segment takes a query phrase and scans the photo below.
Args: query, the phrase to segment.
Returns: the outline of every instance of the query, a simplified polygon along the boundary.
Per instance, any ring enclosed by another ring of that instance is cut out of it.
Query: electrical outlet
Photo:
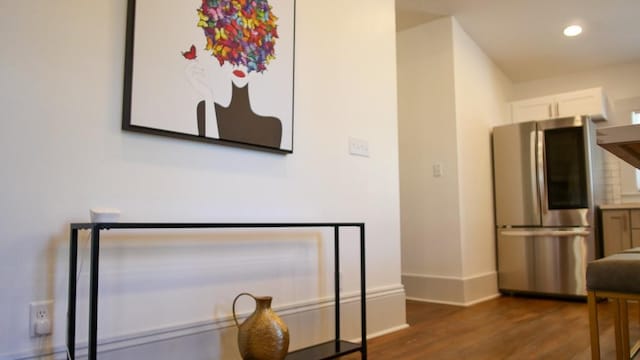
[[[33,337],[42,336],[51,334],[52,323],[51,320],[51,313],[53,305],[53,300],[47,300],[45,301],[30,302],[30,315],[29,322],[30,336]]]

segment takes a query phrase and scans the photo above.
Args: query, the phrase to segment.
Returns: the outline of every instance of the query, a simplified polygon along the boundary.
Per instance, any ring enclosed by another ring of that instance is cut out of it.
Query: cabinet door
[[[635,248],[636,247],[640,247],[640,210],[634,209],[635,210],[630,210],[630,216],[632,232],[631,243],[631,247]]]
[[[640,229],[632,229],[632,233],[631,246],[633,248],[640,247]]]
[[[635,210],[630,210],[631,228],[634,229],[640,229],[640,210],[634,209]]]
[[[604,96],[601,88],[594,88],[574,92],[559,94],[555,96],[556,106],[554,110],[558,117],[564,117],[582,115],[588,115],[596,119],[606,118],[606,113],[604,103]]]
[[[631,235],[630,226],[629,211],[625,210],[602,210],[603,240],[604,256],[608,256],[621,251],[627,249],[631,246]]]
[[[552,112],[553,106],[553,99],[550,95],[546,97],[542,97],[512,102],[511,104],[512,118],[513,123],[548,119],[554,117]]]

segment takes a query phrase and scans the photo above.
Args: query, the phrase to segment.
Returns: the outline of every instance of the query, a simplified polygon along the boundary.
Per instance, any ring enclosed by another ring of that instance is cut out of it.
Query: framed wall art
[[[240,146],[283,153],[293,153],[294,50],[295,0],[129,0],[128,4],[123,113],[122,128],[126,130],[220,144]]]

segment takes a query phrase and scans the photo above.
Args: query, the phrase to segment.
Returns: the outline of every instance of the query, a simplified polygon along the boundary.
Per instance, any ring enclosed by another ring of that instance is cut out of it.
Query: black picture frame
[[[293,154],[295,42],[295,0],[259,0],[251,2],[255,6],[229,20],[237,0],[194,0],[190,3],[183,0],[173,0],[176,9],[149,10],[158,4],[153,0],[128,0],[122,121],[122,130],[214,144],[225,145],[284,154]],[[211,94],[210,98],[197,99],[202,94]],[[187,20],[189,10],[193,12],[192,18]],[[238,70],[244,73],[242,77],[236,76]],[[226,32],[227,38],[217,36]],[[178,21],[170,21],[174,17],[179,17]],[[240,46],[251,43],[255,46]],[[254,40],[261,36],[259,43]]]

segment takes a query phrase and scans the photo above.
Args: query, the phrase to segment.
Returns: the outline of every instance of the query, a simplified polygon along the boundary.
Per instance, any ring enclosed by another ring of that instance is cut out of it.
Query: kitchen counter
[[[598,207],[602,210],[614,210],[635,209],[640,209],[640,203],[621,203],[617,204],[603,204]]]

